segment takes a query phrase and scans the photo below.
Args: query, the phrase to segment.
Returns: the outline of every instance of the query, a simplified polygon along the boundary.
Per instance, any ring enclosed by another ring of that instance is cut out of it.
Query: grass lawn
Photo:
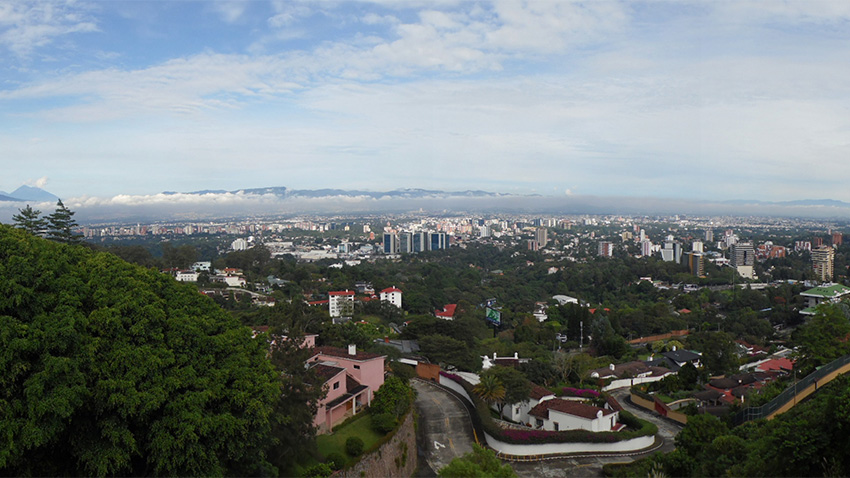
[[[667,395],[659,393],[657,393],[654,395],[662,401],[662,402],[667,403],[673,402],[674,400],[673,398]]]
[[[384,436],[373,430],[371,424],[372,422],[370,413],[364,412],[330,434],[319,435],[316,439],[319,453],[326,457],[331,453],[336,452],[348,458],[345,449],[345,443],[348,438],[354,436],[360,437],[364,443],[364,450],[368,449]]]

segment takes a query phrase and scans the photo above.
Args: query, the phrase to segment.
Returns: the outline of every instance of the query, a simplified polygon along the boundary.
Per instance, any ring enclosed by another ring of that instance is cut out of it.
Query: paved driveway
[[[411,384],[419,392],[415,402],[419,415],[419,427],[420,449],[425,455],[425,459],[431,470],[436,471],[445,466],[453,459],[471,451],[474,438],[470,419],[465,408],[459,403],[459,399],[438,387],[429,383],[412,379]]]

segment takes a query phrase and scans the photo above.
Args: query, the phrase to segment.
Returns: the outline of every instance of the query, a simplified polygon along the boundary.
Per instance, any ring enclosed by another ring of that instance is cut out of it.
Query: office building
[[[739,274],[743,277],[750,279],[754,278],[755,249],[752,242],[740,242],[740,243],[731,244],[730,265],[736,268]]]
[[[429,234],[429,249],[433,251],[434,250],[441,250],[446,248],[446,233],[434,232]]]
[[[385,233],[383,236],[383,254],[394,254],[398,253],[399,249],[398,242],[398,238],[395,234],[391,233]]]
[[[413,253],[413,234],[408,232],[403,232],[398,235],[399,243],[399,253]]]
[[[700,277],[705,277],[705,262],[704,255],[699,252],[692,252],[687,254],[688,260],[688,264],[690,272],[694,275]]]

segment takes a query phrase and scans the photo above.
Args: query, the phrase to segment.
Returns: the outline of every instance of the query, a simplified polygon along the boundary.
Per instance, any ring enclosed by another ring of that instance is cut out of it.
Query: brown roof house
[[[557,398],[541,402],[528,413],[534,419],[532,426],[537,429],[552,431],[558,431],[580,429],[595,432],[617,431],[624,426],[618,422],[619,415],[618,411],[598,407],[575,401]]]

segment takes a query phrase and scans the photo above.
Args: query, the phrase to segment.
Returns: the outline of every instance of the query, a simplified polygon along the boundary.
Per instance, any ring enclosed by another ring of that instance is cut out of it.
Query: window
[[[339,388],[340,382],[335,382],[333,385],[333,389],[335,390]]]
[[[554,431],[559,431],[559,423],[557,422],[553,422],[554,426]]]
[[[353,368],[357,370],[361,369],[360,368],[360,366],[358,365],[353,365]]]
[[[543,420],[538,418],[536,420],[536,425],[538,428],[543,426]]]

